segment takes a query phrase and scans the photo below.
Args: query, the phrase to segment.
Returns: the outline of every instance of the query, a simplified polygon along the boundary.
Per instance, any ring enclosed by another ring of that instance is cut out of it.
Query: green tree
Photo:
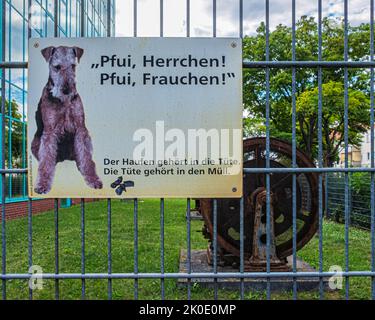
[[[344,69],[324,69],[322,79],[325,99],[323,109],[323,134],[328,134],[328,138],[324,136],[324,160],[327,165],[332,165],[343,143],[342,139],[344,135],[343,129],[344,99],[343,85]],[[317,91],[317,68],[296,68],[296,76],[297,124],[296,128],[298,146],[304,150],[310,157],[316,158],[317,152],[317,112],[318,108]],[[292,71],[288,69],[277,69],[271,68],[269,72],[270,78],[270,100],[271,104],[270,123],[270,130],[271,136],[278,137],[291,141],[292,135]],[[369,106],[368,102],[369,88],[369,75],[366,70],[350,68],[348,74],[350,91],[349,104],[349,142],[355,145],[360,145],[360,135],[367,130],[369,123]],[[244,71],[244,106],[250,116],[244,120],[245,136],[265,135],[265,98],[266,78],[264,69],[252,69]],[[318,61],[318,26],[313,17],[302,16],[296,24],[296,60],[303,61]],[[331,18],[324,18],[322,26],[322,60],[328,61],[343,60],[344,54],[344,29],[342,20]],[[279,61],[292,60],[292,31],[290,27],[279,24],[270,34],[270,60]],[[368,59],[370,34],[369,24],[363,24],[355,27],[349,26],[349,59],[357,61]],[[257,30],[256,35],[244,38],[244,60],[259,61],[265,60],[265,26],[262,22]],[[330,103],[334,103],[335,113],[330,112]],[[308,103],[305,108],[301,103]],[[338,141],[334,137],[341,137]]]
[[[322,85],[322,130],[324,157],[324,162],[325,166],[332,166],[344,141],[344,85],[340,82],[331,81]],[[318,129],[318,88],[314,88],[305,91],[298,96],[296,107],[298,124],[297,128],[299,144],[307,153],[316,157],[317,153],[318,138],[316,133]],[[370,115],[368,106],[370,102],[366,94],[358,90],[348,89],[348,128],[348,140],[350,145],[359,146],[361,142],[361,133],[365,133],[369,126]]]
[[[22,120],[22,116],[19,105],[13,100],[9,103],[9,101],[5,100],[5,157],[5,163],[9,168],[9,152],[11,151],[11,160],[12,167],[22,167],[23,149],[23,142],[26,138],[24,135],[24,130]],[[9,117],[11,110],[11,117],[14,119],[10,122]],[[0,106],[2,99],[0,96]],[[11,150],[10,149],[10,141],[11,143]]]

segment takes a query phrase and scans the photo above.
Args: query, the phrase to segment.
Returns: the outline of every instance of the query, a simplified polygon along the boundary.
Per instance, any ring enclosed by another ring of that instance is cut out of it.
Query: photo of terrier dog
[[[39,162],[37,179],[34,191],[39,194],[47,194],[51,189],[57,163],[67,160],[75,161],[78,169],[88,186],[95,189],[101,189],[103,185],[96,172],[96,165],[92,158],[93,148],[91,138],[85,124],[85,115],[82,101],[76,89],[76,66],[79,62],[84,52],[82,48],[62,46],[56,47],[51,46],[40,51],[49,65],[49,77],[41,96],[35,116],[37,128],[31,146],[32,153]]]

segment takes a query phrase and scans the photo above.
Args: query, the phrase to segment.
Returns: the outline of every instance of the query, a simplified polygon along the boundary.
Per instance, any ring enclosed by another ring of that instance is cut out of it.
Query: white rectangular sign
[[[28,111],[28,139],[29,193],[31,197],[93,197],[97,198],[120,197],[132,198],[139,197],[241,197],[242,190],[242,44],[240,39],[231,38],[44,38],[29,40]]]

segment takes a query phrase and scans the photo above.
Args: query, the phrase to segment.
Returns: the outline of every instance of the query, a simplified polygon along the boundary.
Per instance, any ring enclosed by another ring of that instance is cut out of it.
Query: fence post
[[[328,190],[329,184],[329,173],[326,173],[325,176],[325,208],[326,218],[328,219],[330,218],[329,207],[329,194]]]
[[[5,78],[6,74],[5,73],[6,69],[4,65],[1,71],[1,125],[1,169],[5,170],[5,103],[6,105],[5,97],[6,93],[5,88],[6,83]],[[5,188],[5,183],[6,175],[4,171],[1,174],[1,201],[2,231],[2,274],[6,274],[6,219]],[[1,1],[1,39],[1,60],[4,61],[5,59],[5,55],[6,19],[6,11],[5,1]],[[7,280],[3,279],[2,284],[2,297],[4,301],[6,298],[6,281]]]

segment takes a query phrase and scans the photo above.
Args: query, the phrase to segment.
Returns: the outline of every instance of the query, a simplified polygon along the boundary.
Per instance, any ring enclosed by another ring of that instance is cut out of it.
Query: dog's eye
[[[54,68],[59,71],[61,68],[61,66],[59,65],[55,66]]]
[[[72,66],[73,71],[74,70],[76,69],[76,65],[74,63]]]

